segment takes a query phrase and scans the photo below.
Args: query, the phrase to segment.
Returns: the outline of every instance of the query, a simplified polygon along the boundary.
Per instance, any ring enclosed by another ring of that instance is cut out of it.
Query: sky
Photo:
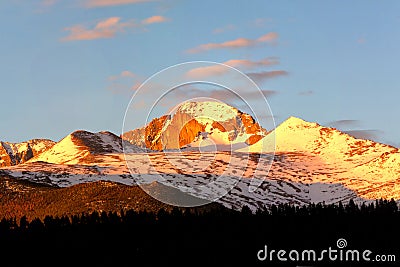
[[[400,77],[398,73],[400,58],[400,1],[233,1],[228,4],[224,1],[132,0],[11,0],[0,2],[0,51],[1,105],[0,141],[20,142],[35,138],[47,138],[57,141],[75,130],[81,129],[95,132],[108,130],[121,135],[126,110],[133,96],[141,95],[141,100],[133,107],[135,116],[129,116],[129,127],[141,127],[162,87],[154,87],[138,93],[146,80],[166,68],[186,62],[197,61],[211,61],[228,65],[251,77],[267,99],[272,114],[263,113],[259,100],[249,88],[242,88],[259,116],[273,116],[277,125],[292,115],[356,135],[400,147],[400,126],[398,118],[400,111]],[[224,96],[222,87],[191,85],[180,88],[181,94],[171,94],[168,98],[181,101],[190,96]],[[186,70],[185,76],[198,80],[212,66],[202,65],[202,73]],[[222,70],[214,67],[208,75],[222,77]],[[157,116],[171,108],[165,105],[152,115]]]

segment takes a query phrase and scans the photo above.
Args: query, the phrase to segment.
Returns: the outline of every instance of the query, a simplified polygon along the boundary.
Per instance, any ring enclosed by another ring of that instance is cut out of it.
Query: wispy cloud
[[[359,120],[345,119],[343,120],[339,120],[333,121],[328,123],[327,126],[339,129],[340,130],[357,127],[359,127],[361,123]]]
[[[271,44],[275,43],[278,38],[278,34],[275,32],[270,32],[256,39],[240,38],[220,43],[209,43],[200,45],[194,48],[190,49],[185,52],[190,53],[198,53],[210,50],[230,48],[231,49],[254,46],[265,43],[269,43]]]
[[[217,99],[227,101],[239,100],[238,96],[235,94],[222,89],[215,89],[217,90],[209,91],[210,92],[204,91],[199,91],[199,96],[206,96],[208,97]],[[250,100],[259,99],[261,96],[261,94],[268,98],[278,93],[276,92],[278,91],[270,90],[262,90],[258,91],[254,91],[248,92],[244,91],[239,93],[239,96],[245,99]]]
[[[137,75],[128,70],[124,70],[126,71],[122,71],[120,74],[116,75],[113,75],[108,77],[108,80],[113,81],[117,80],[117,79],[129,77],[127,78],[133,78],[137,77]]]
[[[81,24],[70,27],[65,28],[65,31],[69,31],[70,33],[69,35],[61,39],[61,41],[68,41],[87,40],[91,40],[105,38],[111,38],[115,36],[119,32],[123,32],[127,28],[136,26],[133,21],[121,22],[121,18],[117,17],[111,17],[104,20],[100,21],[92,28],[88,28]]]
[[[336,128],[337,129],[354,137],[360,139],[364,139],[376,141],[379,141],[384,133],[383,131],[374,129],[354,129],[356,128],[360,128],[361,124],[362,124],[360,120],[346,119],[342,119],[344,120],[339,120],[333,121],[327,124],[327,126]]]
[[[90,27],[80,24],[65,28],[64,30],[69,32],[68,36],[62,38],[61,41],[74,41],[85,40],[106,39],[115,37],[119,33],[123,32],[130,28],[137,28],[144,27],[143,25],[158,23],[168,21],[168,19],[162,16],[153,16],[142,20],[139,24],[132,19],[127,21],[122,21],[120,17],[111,17],[97,22],[94,26]]]
[[[43,13],[48,11],[55,5],[56,5],[59,0],[41,0],[38,4],[36,10],[35,8],[35,12],[39,13]]]
[[[353,136],[354,137],[360,139],[374,140],[378,140],[383,133],[383,131],[377,130],[350,130],[348,131],[343,131],[346,133]]]
[[[158,16],[153,16],[146,19],[142,20],[142,24],[151,24],[158,23],[167,22],[169,19],[163,16],[156,15]]]
[[[314,94],[315,92],[312,90],[308,90],[306,91],[302,91],[298,93],[300,96],[309,96]]]
[[[252,23],[253,26],[258,27],[263,27],[267,25],[267,24],[272,22],[273,20],[270,18],[258,18],[256,19],[252,22]]]
[[[366,40],[365,38],[359,38],[358,40],[357,38],[357,43],[362,44],[363,44],[367,41]]]
[[[120,73],[116,75],[109,76],[108,79],[111,83],[109,84],[108,89],[114,93],[121,94],[129,94],[133,91],[135,91],[139,88],[142,83],[143,79],[138,75],[128,70],[125,70]]]
[[[261,83],[265,81],[266,80],[277,77],[282,76],[288,75],[288,72],[283,70],[275,70],[273,71],[266,71],[258,72],[246,73],[247,77],[248,76],[257,83]]]
[[[255,61],[244,59],[234,59],[223,62],[223,64],[239,69],[249,69],[258,67],[262,67],[274,65],[279,64],[278,58],[273,57],[268,57],[270,58],[265,58],[261,60]],[[218,75],[223,75],[230,69],[222,65],[214,65],[210,66],[195,68],[187,72],[187,76],[194,78],[201,78]]]
[[[231,31],[235,29],[235,26],[232,24],[230,24],[228,25],[214,29],[213,32],[213,34],[220,34],[226,32]]]
[[[242,100],[241,98],[248,100],[256,100],[261,98],[261,94],[268,98],[272,96],[277,94],[279,92],[272,90],[248,91],[244,90],[240,90],[237,95],[236,93],[229,91],[231,90],[221,89],[205,90],[195,87],[197,86],[182,86],[184,87],[179,87],[174,90],[170,92],[170,97],[162,100],[169,104],[169,100],[171,101],[180,101],[187,100],[193,98],[203,97],[220,100],[227,103],[236,101],[237,102],[241,102]]]
[[[49,7],[54,5],[59,1],[57,0],[42,0],[40,4],[42,7]]]
[[[146,2],[151,2],[155,0],[86,0],[83,5],[89,8],[102,7],[115,6],[131,4],[134,4]]]

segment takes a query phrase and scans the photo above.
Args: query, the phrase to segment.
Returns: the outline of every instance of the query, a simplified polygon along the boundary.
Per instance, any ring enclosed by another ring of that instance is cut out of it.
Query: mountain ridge
[[[215,194],[219,192],[222,184],[216,184],[208,190],[199,188],[191,190],[194,184],[206,184],[220,177],[222,182],[236,182],[234,188],[217,201],[227,207],[237,209],[246,204],[253,210],[273,204],[290,203],[298,205],[321,201],[328,203],[335,203],[353,198],[359,202],[370,201],[381,198],[394,198],[400,201],[400,149],[368,140],[355,138],[334,128],[330,128],[292,116],[270,131],[264,131],[255,124],[252,117],[229,107],[226,113],[215,113],[208,117],[203,114],[200,105],[194,106],[189,103],[183,109],[186,113],[176,119],[176,125],[188,126],[182,140],[187,143],[180,151],[165,149],[161,151],[140,148],[110,132],[93,133],[85,131],[75,131],[33,158],[18,165],[0,168],[0,176],[29,181],[55,187],[68,187],[87,182],[108,181],[131,185],[158,182],[202,199],[214,198]],[[162,123],[155,123],[151,139],[147,141],[157,145],[163,133],[160,129],[165,129],[174,125],[173,116],[166,114]],[[261,139],[249,145],[245,142],[249,138],[248,132],[252,136],[262,135]],[[176,127],[171,127],[171,135],[177,138],[176,143],[181,139]],[[252,181],[257,181],[258,187],[255,192],[248,191]],[[205,152],[204,146],[219,145],[219,149]],[[194,114],[197,118],[196,122],[189,124]],[[215,120],[215,116],[221,116],[222,123]],[[229,135],[234,135],[234,139],[229,139]],[[211,113],[219,111],[215,109]],[[246,128],[250,129],[246,134]]]
[[[52,147],[57,142],[47,139],[32,139],[24,142],[16,143],[6,142],[0,141],[0,167],[4,166],[8,166],[17,165],[25,162],[29,160],[39,154]]]

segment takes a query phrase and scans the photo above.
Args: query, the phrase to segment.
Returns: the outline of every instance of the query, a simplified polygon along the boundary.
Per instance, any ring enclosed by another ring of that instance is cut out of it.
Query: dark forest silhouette
[[[35,219],[28,221],[25,217],[0,220],[0,231],[2,259],[2,267],[9,263],[14,266],[19,266],[25,263],[32,266],[66,264],[70,266],[141,266],[145,263],[149,266],[171,266],[200,264],[204,266],[219,264],[233,266],[243,263],[247,266],[265,266],[269,264],[257,261],[256,254],[265,245],[277,249],[316,249],[336,246],[336,241],[340,238],[345,238],[352,249],[369,249],[376,253],[396,254],[398,263],[386,263],[381,266],[400,266],[399,246],[400,227],[400,212],[395,201],[379,200],[374,203],[357,205],[352,201],[343,205],[312,204],[300,207],[287,204],[270,207],[264,211],[259,210],[254,214],[245,206],[241,212],[218,206],[211,209],[175,208],[168,212],[161,208],[157,213],[131,210],[122,210],[118,212],[94,212],[87,214],[57,217],[47,216],[43,220]],[[272,266],[284,266],[279,262],[273,262]],[[300,263],[285,263],[290,267]],[[328,266],[339,266],[338,261]],[[342,266],[358,266],[347,263]],[[310,264],[306,266],[323,266]],[[375,263],[369,266],[379,266]]]

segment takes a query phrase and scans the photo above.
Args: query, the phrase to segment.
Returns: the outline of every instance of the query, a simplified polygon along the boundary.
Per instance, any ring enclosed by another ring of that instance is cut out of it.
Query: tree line
[[[327,246],[335,246],[336,239],[345,238],[351,248],[367,248],[376,252],[397,253],[400,221],[400,212],[397,203],[393,200],[379,200],[366,204],[356,205],[352,199],[348,203],[328,204],[321,203],[298,206],[287,204],[273,205],[253,213],[246,205],[240,212],[215,205],[212,209],[174,208],[170,211],[161,208],[158,212],[127,210],[116,212],[97,211],[69,216],[46,216],[43,220],[37,219],[29,220],[25,217],[17,218],[3,218],[0,222],[0,238],[2,249],[3,261],[17,259],[28,264],[35,262],[48,263],[52,257],[59,263],[61,257],[63,262],[75,265],[82,263],[98,266],[131,266],[143,262],[166,266],[182,263],[223,264],[235,264],[242,262],[250,266],[262,264],[256,260],[255,253],[265,245],[277,248],[323,248]],[[274,266],[283,266],[282,263],[274,263]],[[22,254],[27,258],[18,257]]]

